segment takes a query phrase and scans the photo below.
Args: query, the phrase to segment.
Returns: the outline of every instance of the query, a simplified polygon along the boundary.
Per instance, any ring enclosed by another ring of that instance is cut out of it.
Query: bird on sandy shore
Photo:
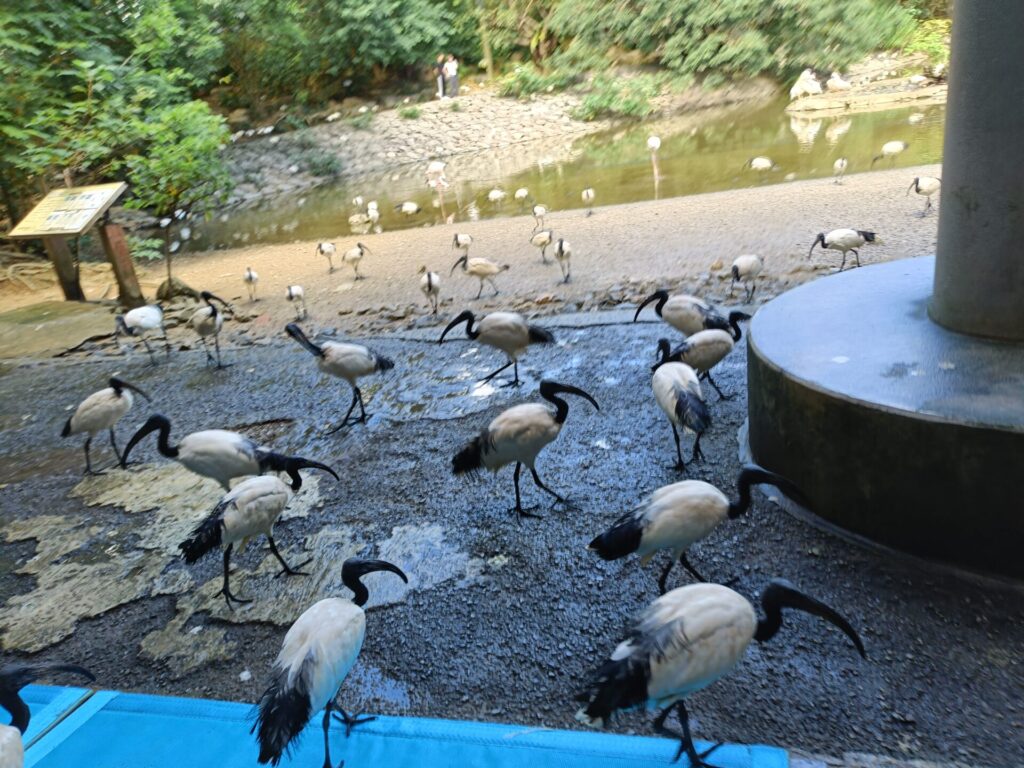
[[[746,289],[746,302],[752,301],[756,287],[756,279],[763,269],[762,259],[756,255],[749,254],[737,257],[731,267],[731,273],[732,279],[730,287],[730,296],[736,283],[744,284]]]
[[[247,267],[243,276],[243,280],[246,285],[250,302],[256,302],[256,291],[259,280],[258,273],[254,271],[251,267]]]
[[[871,162],[872,169],[876,162],[883,159],[889,160],[891,167],[895,165],[897,157],[909,147],[909,143],[899,140],[886,142],[882,147],[880,154],[874,156]]]
[[[715,329],[727,331],[731,328],[735,338],[739,338],[738,322],[750,318],[744,312],[732,311],[726,316],[702,299],[691,295],[682,294],[670,295],[667,290],[661,289],[653,293],[638,306],[634,316],[634,323],[638,319],[640,312],[649,304],[656,301],[655,309],[656,315],[688,337],[702,330]]]
[[[286,299],[295,305],[296,309],[296,318],[301,321],[307,317],[307,310],[304,297],[304,290],[302,286],[298,285],[289,285],[286,290]]]
[[[117,447],[114,427],[131,408],[133,404],[132,390],[149,401],[149,396],[137,387],[114,376],[109,381],[109,386],[92,394],[80,403],[73,414],[66,422],[60,436],[65,437],[86,432],[87,436],[84,446],[86,465],[85,474],[102,474],[91,469],[90,446],[93,438],[99,431],[108,430],[112,448],[117,459],[117,463],[121,463],[121,455]]]
[[[845,157],[839,157],[833,164],[834,184],[842,184],[842,182],[848,167],[848,159]]]
[[[572,252],[570,244],[560,237],[556,242],[555,246],[554,255],[556,262],[559,264],[563,277],[562,283],[568,283],[571,278],[571,256]]]
[[[470,258],[464,253],[455,263],[450,271],[450,276],[457,267],[461,266],[463,273],[477,278],[481,282],[476,299],[481,297],[485,281],[489,282],[494,292],[493,296],[497,296],[499,292],[493,278],[500,273],[510,269],[509,265],[498,265],[488,259],[479,257]]]
[[[78,675],[93,683],[96,679],[92,672],[78,665],[59,662],[16,662],[0,668],[0,706],[10,714],[11,720],[9,725],[0,724],[0,767],[5,768],[22,768],[24,763],[24,750],[23,737],[31,721],[31,710],[20,694],[22,689],[42,677],[48,677],[50,673],[65,672]]]
[[[549,344],[555,341],[553,334],[544,328],[528,323],[521,314],[513,312],[495,312],[485,315],[474,328],[475,316],[470,310],[465,310],[447,325],[437,343],[442,344],[448,332],[462,323],[466,323],[466,334],[469,339],[480,342],[504,352],[508,359],[506,364],[484,377],[481,381],[489,381],[510,366],[514,366],[514,379],[505,386],[520,386],[518,374],[518,359],[530,344]]]
[[[738,326],[735,336],[725,331],[714,329],[701,331],[688,337],[672,351],[668,339],[659,339],[657,348],[658,360],[651,370],[657,370],[660,366],[673,362],[686,363],[698,373],[699,379],[706,379],[715,390],[721,400],[731,399],[732,395],[724,395],[711,376],[710,370],[727,356],[741,337]],[[742,319],[749,319],[748,315]]]
[[[362,259],[368,254],[372,254],[372,252],[367,246],[360,242],[356,244],[353,248],[349,249],[343,253],[342,258],[343,263],[347,263],[351,265],[354,271],[354,280],[361,280],[365,278],[359,272],[359,265]]]
[[[328,257],[329,265],[329,273],[333,273],[335,270],[333,263],[333,258],[337,251],[335,244],[330,242],[319,242],[316,248],[315,255]]]
[[[204,430],[188,434],[175,445],[170,444],[171,421],[165,416],[154,413],[129,441],[121,458],[121,468],[127,467],[130,453],[137,444],[154,431],[158,432],[157,449],[162,456],[176,461],[193,473],[214,480],[226,491],[230,491],[230,482],[234,479],[274,472],[289,472],[316,464],[305,458],[278,453],[239,433],[220,429]]]
[[[618,645],[608,659],[592,674],[584,689],[575,698],[585,706],[576,714],[580,722],[595,727],[605,727],[616,712],[638,709],[662,709],[652,722],[655,732],[680,741],[675,760],[686,754],[692,767],[712,768],[705,760],[721,743],[699,754],[693,743],[684,699],[730,673],[740,661],[752,641],[765,642],[776,635],[783,622],[783,609],[794,609],[815,615],[835,625],[848,636],[861,656],[867,658],[860,637],[847,620],[834,609],[804,593],[785,580],[775,579],[762,592],[761,603],[765,616],[760,619],[750,601],[728,587],[715,584],[696,584],[677,588],[656,599],[643,611],[629,636]],[[680,734],[665,728],[665,722],[674,707],[683,730]]]
[[[341,582],[353,592],[352,599],[328,598],[315,603],[296,620],[285,635],[281,650],[274,664],[271,682],[257,703],[258,715],[250,733],[256,734],[259,750],[258,763],[277,766],[315,714],[323,710],[324,768],[332,768],[329,744],[329,731],[332,709],[339,709],[334,717],[345,725],[347,738],[354,726],[372,721],[374,717],[351,716],[334,703],[340,688],[357,660],[365,637],[366,621],[364,608],[370,594],[360,579],[372,572],[389,570],[408,584],[408,577],[400,568],[386,561],[349,558],[342,566]]]
[[[546,264],[549,263],[546,257],[546,248],[550,246],[554,241],[554,234],[552,229],[545,229],[535,233],[530,240],[530,244],[541,250],[542,263]]]
[[[470,247],[474,241],[472,235],[465,233],[457,233],[453,235],[452,248],[457,250],[467,256],[470,248]]]
[[[535,226],[533,230],[535,232],[544,227],[545,218],[548,214],[549,210],[546,205],[540,204],[535,204],[532,209],[532,213],[535,219]]]
[[[657,403],[669,420],[673,433],[677,455],[677,462],[674,467],[678,472],[684,470],[686,466],[682,456],[678,428],[682,428],[684,432],[693,434],[695,438],[691,462],[703,457],[700,447],[700,440],[703,433],[710,427],[711,417],[706,404],[697,373],[690,365],[680,362],[671,362],[657,366],[652,377],[652,389]]]
[[[282,569],[279,575],[308,575],[299,570],[312,560],[307,560],[292,568],[279,552],[272,534],[273,526],[293,496],[303,486],[299,469],[320,469],[339,479],[333,469],[317,462],[298,460],[287,472],[292,483],[287,484],[275,475],[265,475],[247,478],[225,494],[217,504],[210,515],[192,531],[189,537],[178,546],[186,563],[192,565],[214,550],[225,546],[223,557],[223,585],[220,593],[225,599],[229,608],[233,608],[232,602],[243,604],[253,601],[236,597],[230,590],[229,575],[230,557],[237,542],[241,551],[249,540],[260,535],[266,535],[271,554],[280,562]]]
[[[584,205],[587,206],[586,216],[590,217],[593,213],[592,207],[596,197],[595,190],[589,187],[583,190],[581,194],[581,199]]]
[[[226,309],[231,309],[230,305],[222,299],[207,291],[202,291],[200,297],[207,305],[196,310],[191,317],[189,322],[198,335],[205,351],[207,364],[214,362],[217,369],[223,369],[233,364],[222,364],[219,346],[219,335],[223,327],[224,317],[222,312],[213,304],[214,299]],[[216,358],[210,354],[206,339],[212,335],[214,339]]]
[[[755,465],[749,464],[742,467],[737,478],[738,499],[733,501],[712,484],[698,480],[688,480],[664,486],[656,490],[634,509],[621,516],[610,528],[593,539],[587,548],[605,560],[617,560],[634,553],[640,557],[640,566],[646,566],[661,551],[669,552],[670,557],[658,580],[659,594],[665,594],[667,578],[677,562],[699,581],[707,581],[687,559],[688,549],[708,536],[722,523],[739,517],[747,512],[751,503],[751,489],[753,485],[772,485],[800,502],[804,499],[802,492],[789,480]]]
[[[840,251],[843,255],[838,272],[843,272],[848,252],[852,252],[856,260],[856,266],[860,268],[859,255],[859,248],[866,244],[876,242],[876,233],[868,231],[841,228],[825,233],[819,233],[809,249],[808,258],[811,257],[814,247],[820,244],[822,248]]]
[[[440,284],[440,276],[435,272],[429,271],[426,266],[421,266],[419,273],[423,275],[420,281],[420,288],[430,304],[432,308],[432,313],[436,315],[438,311]]]
[[[557,395],[564,393],[576,395],[589,401],[596,409],[600,410],[595,398],[581,389],[547,380],[541,380],[538,393],[556,407],[554,413],[547,405],[536,403],[524,403],[502,411],[487,427],[456,454],[452,461],[453,475],[473,474],[484,468],[495,472],[514,461],[515,511],[518,519],[524,517],[540,517],[522,507],[519,480],[523,464],[530,469],[535,485],[564,504],[565,499],[542,482],[535,468],[535,462],[541,450],[558,437],[569,412],[568,403]]]
[[[395,205],[394,209],[407,217],[410,217],[417,214],[421,211],[421,207],[413,201],[407,201]]]
[[[156,365],[155,355],[146,338],[147,334],[159,331],[164,341],[166,357],[170,357],[170,346],[163,320],[163,309],[158,305],[154,304],[135,308],[115,317],[115,339],[121,333],[141,340],[149,355],[151,364]]]
[[[941,179],[934,177],[923,176],[921,177],[915,177],[907,191],[907,195],[912,191],[919,195],[924,196],[926,200],[926,205],[921,213],[921,217],[927,214],[933,207],[932,200],[932,196],[938,193],[941,187]]]
[[[394,367],[393,361],[374,352],[365,346],[358,344],[327,341],[318,345],[313,343],[295,323],[289,323],[286,327],[286,333],[314,356],[321,372],[347,381],[352,389],[352,399],[351,404],[342,421],[335,427],[329,430],[327,434],[333,433],[347,425],[355,407],[359,405],[361,413],[352,423],[365,422],[368,417],[357,379],[376,373],[388,371]]]

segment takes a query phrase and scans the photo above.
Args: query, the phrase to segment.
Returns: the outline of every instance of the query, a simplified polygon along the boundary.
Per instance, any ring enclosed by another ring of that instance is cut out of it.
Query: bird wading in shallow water
[[[200,295],[207,306],[198,308],[190,318],[190,324],[199,336],[206,354],[207,364],[214,362],[217,369],[223,369],[233,364],[222,364],[219,346],[219,334],[223,326],[224,318],[223,314],[212,301],[217,300],[224,308],[231,310],[230,305],[222,299],[207,291],[203,291]],[[206,340],[208,336],[213,336],[215,345],[216,358],[210,354]]]
[[[328,434],[334,433],[347,425],[355,407],[359,405],[361,413],[352,423],[366,422],[367,417],[361,391],[357,384],[358,378],[392,369],[395,365],[391,360],[379,355],[363,345],[330,341],[317,345],[310,341],[296,324],[291,323],[286,326],[286,332],[315,357],[318,367],[322,372],[347,381],[352,389],[352,402],[343,420],[335,427],[329,430]]]
[[[229,562],[235,543],[242,549],[249,539],[262,534],[266,536],[272,555],[282,564],[282,570],[278,575],[307,575],[298,570],[312,561],[307,560],[293,568],[289,566],[277,549],[272,533],[272,527],[293,496],[302,487],[302,478],[298,470],[310,468],[323,470],[338,480],[337,474],[327,465],[299,459],[286,470],[292,483],[287,484],[272,474],[248,478],[237,485],[220,500],[212,512],[179,547],[186,563],[191,565],[216,548],[226,545],[223,557],[223,586],[220,594],[224,596],[229,608],[233,608],[232,602],[248,603],[253,601],[239,598],[232,594],[229,583]]]
[[[329,731],[332,709],[339,709],[335,717],[346,726],[346,738],[354,726],[376,719],[351,716],[334,703],[339,690],[357,659],[365,637],[366,621],[363,608],[370,594],[361,580],[364,575],[377,571],[390,571],[408,583],[408,577],[400,568],[386,561],[351,558],[342,565],[342,583],[353,592],[353,599],[329,598],[317,602],[303,613],[289,629],[274,665],[271,682],[257,703],[258,713],[251,732],[256,734],[259,747],[258,763],[277,766],[314,715],[323,709],[324,768],[333,768],[330,757]]]
[[[588,187],[581,192],[581,199],[584,205],[587,207],[586,216],[590,217],[593,213],[593,204],[596,198],[596,194],[593,188]]]
[[[820,244],[822,248],[840,251],[842,255],[841,263],[837,272],[842,272],[845,266],[845,261],[849,252],[854,254],[856,261],[856,266],[860,268],[859,255],[859,248],[866,244],[875,242],[876,236],[874,232],[844,228],[833,230],[827,233],[819,233],[809,249],[808,258],[812,255],[815,246]]]
[[[163,456],[177,461],[193,473],[215,480],[226,491],[230,490],[230,481],[237,478],[274,472],[289,472],[316,465],[308,459],[281,454],[259,445],[251,439],[238,433],[224,430],[205,430],[188,434],[176,446],[169,443],[171,424],[165,415],[153,414],[131,439],[122,456],[121,466],[126,468],[129,455],[134,447],[150,433],[158,431],[158,451]]]
[[[147,305],[129,311],[115,318],[115,337],[121,333],[141,340],[149,355],[151,363],[155,366],[156,362],[155,355],[146,338],[146,334],[159,331],[164,341],[166,357],[170,357],[170,346],[163,320],[163,312],[161,307],[157,305]]]
[[[95,434],[103,430],[108,430],[112,448],[120,464],[121,456],[117,447],[114,427],[133,405],[132,390],[149,401],[149,396],[137,387],[113,376],[109,381],[109,386],[92,394],[79,404],[75,412],[66,422],[61,433],[61,437],[66,437],[76,434],[87,433],[84,449],[86,462],[85,474],[101,474],[92,470],[90,458],[90,445]]]
[[[668,418],[672,427],[677,455],[677,462],[673,468],[681,472],[686,466],[682,456],[678,427],[695,435],[695,440],[691,462],[703,457],[700,447],[700,440],[703,433],[710,427],[711,417],[703,398],[703,394],[697,374],[689,365],[679,362],[672,362],[658,366],[652,375],[652,387],[656,401]]]
[[[584,690],[575,697],[585,706],[575,716],[582,723],[603,728],[616,712],[642,708],[661,710],[652,723],[656,733],[680,740],[675,762],[685,753],[692,766],[715,768],[704,760],[722,743],[698,754],[692,739],[684,698],[704,688],[733,671],[752,641],[764,642],[774,637],[783,624],[783,609],[799,610],[820,617],[846,633],[861,656],[867,658],[862,641],[850,623],[833,608],[805,594],[785,580],[775,579],[762,591],[761,602],[765,617],[759,618],[753,605],[743,596],[723,585],[697,584],[677,588],[656,599],[640,616],[629,637],[619,644],[608,659],[592,675]],[[667,729],[664,723],[674,707],[683,730],[681,734]]]
[[[645,566],[661,551],[669,552],[670,558],[658,580],[660,593],[665,594],[667,578],[677,561],[699,581],[707,581],[687,559],[687,550],[694,544],[704,539],[722,523],[746,514],[751,502],[751,487],[756,484],[772,484],[801,503],[805,500],[802,492],[788,480],[755,465],[746,465],[741,470],[737,480],[738,500],[732,501],[719,489],[704,481],[688,480],[664,486],[654,492],[637,507],[623,515],[606,531],[593,539],[587,548],[606,560],[616,560],[634,553],[640,556],[640,566]]]
[[[22,768],[24,759],[24,749],[22,738],[30,723],[31,715],[28,705],[21,697],[20,691],[40,677],[56,672],[65,672],[81,676],[94,683],[96,677],[87,669],[77,665],[58,662],[46,662],[44,663],[16,663],[0,668],[0,706],[10,714],[11,720],[9,725],[0,724],[0,767],[5,768]]]
[[[469,339],[480,342],[504,352],[510,361],[485,377],[480,381],[489,381],[510,366],[514,366],[514,379],[505,386],[519,386],[521,382],[518,376],[518,358],[530,344],[549,344],[555,341],[553,334],[544,328],[527,323],[521,314],[510,312],[496,312],[486,315],[474,328],[475,316],[471,311],[465,310],[447,325],[438,341],[441,345],[448,332],[463,322],[466,322],[466,334]]]
[[[882,146],[880,154],[874,156],[871,162],[872,169],[876,162],[883,159],[890,160],[890,166],[894,166],[896,161],[897,157],[909,147],[908,142],[896,140],[887,142]]]
[[[586,399],[599,411],[599,406],[591,395],[575,387],[546,380],[540,382],[539,394],[555,406],[555,412],[543,404],[531,403],[517,405],[502,412],[476,437],[455,455],[452,462],[453,474],[458,475],[471,473],[485,468],[495,472],[504,466],[514,462],[515,511],[518,517],[540,517],[522,507],[519,482],[521,470],[524,464],[530,469],[535,485],[559,501],[566,502],[564,498],[543,484],[535,468],[536,458],[542,449],[557,438],[568,415],[569,407],[566,401],[557,396],[561,393],[572,394]]]
[[[638,306],[634,318],[635,323],[641,311],[649,304],[656,301],[655,311],[658,316],[688,337],[703,330],[716,329],[726,331],[732,330],[737,340],[740,333],[738,326],[739,321],[749,319],[749,315],[739,311],[731,311],[727,317],[699,297],[682,294],[670,296],[667,290],[659,290],[650,295]]]

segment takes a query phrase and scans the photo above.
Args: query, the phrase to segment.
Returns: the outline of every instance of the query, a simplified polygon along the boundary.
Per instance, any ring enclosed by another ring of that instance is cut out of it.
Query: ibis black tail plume
[[[161,414],[153,414],[146,422],[131,438],[122,453],[121,462],[122,468],[126,466],[129,454],[134,447],[151,432],[159,430],[158,443],[158,451],[167,458],[176,458],[178,454],[178,447],[169,445],[169,437],[171,426],[169,419]]]
[[[819,617],[836,626],[848,636],[861,656],[866,658],[866,652],[862,641],[857,632],[847,620],[833,608],[802,592],[789,582],[782,579],[773,579],[762,593],[761,601],[765,614],[764,618],[759,619],[754,638],[759,642],[764,642],[772,638],[782,626],[782,609],[787,608],[802,611]]]
[[[381,372],[393,369],[395,364],[392,360],[377,353],[373,353],[377,371]]]
[[[643,528],[640,518],[635,512],[631,511],[618,519],[611,528],[595,537],[588,546],[588,550],[596,552],[603,560],[615,560],[626,556],[636,551],[640,544]]]
[[[61,432],[61,437],[64,438],[68,437],[71,433],[72,425],[72,417],[69,417],[66,422]]]
[[[676,397],[675,412],[680,423],[698,435],[707,430],[711,423],[711,414],[706,404],[698,395],[683,387],[677,387],[675,391]]]
[[[485,429],[457,453],[452,461],[452,470],[454,475],[468,474],[476,472],[483,468],[483,457],[489,441],[487,430]]]
[[[761,484],[773,485],[803,506],[809,506],[809,501],[803,492],[791,481],[786,478],[753,464],[748,464],[742,467],[737,480],[738,500],[730,503],[728,513],[729,518],[735,518],[746,512],[749,507],[751,499],[751,486]]]
[[[310,697],[310,678],[312,674],[312,656],[302,662],[302,667],[289,685],[290,672],[275,665],[274,678],[257,703],[256,720],[249,733],[256,733],[259,749],[258,763],[277,766],[285,755],[289,753],[312,715]]]
[[[604,727],[617,711],[628,710],[644,705],[647,700],[647,681],[650,675],[649,661],[645,653],[616,660],[610,659],[603,663],[591,676],[586,688],[576,695],[576,701],[586,704],[577,715],[577,719],[597,727]]]
[[[286,333],[290,336],[314,356],[322,358],[324,355],[323,349],[312,342],[308,338],[298,325],[294,323],[288,323],[285,328]]]
[[[399,576],[403,582],[408,583],[408,577],[398,566],[383,560],[379,560],[356,558],[350,558],[342,565],[342,582],[354,592],[353,602],[359,606],[365,605],[369,595],[367,589],[360,579],[365,575],[377,571],[388,571]]]
[[[207,554],[217,549],[222,545],[223,538],[223,518],[224,512],[230,502],[221,501],[216,506],[211,514],[193,530],[191,536],[178,546],[186,563],[190,565],[195,563]]]
[[[530,343],[555,343],[555,336],[548,330],[538,326],[528,325],[528,334]]]
[[[60,662],[45,662],[43,663],[16,663],[0,668],[0,705],[10,713],[12,719],[10,724],[24,734],[30,722],[30,709],[19,694],[20,690],[39,678],[52,672],[65,672],[82,676],[92,683],[97,678],[87,669],[78,665]]]
[[[564,423],[568,413],[569,407],[567,402],[556,396],[561,393],[573,394],[589,401],[596,409],[600,410],[598,403],[590,394],[574,386],[562,384],[548,380],[542,380],[539,385],[539,392],[541,396],[556,406],[555,421],[560,424]]]
[[[649,304],[655,301],[659,303],[655,306],[655,313],[661,318],[664,305],[668,299],[669,295],[667,290],[658,290],[644,300],[638,307],[634,316],[634,322],[636,322],[641,311]]]

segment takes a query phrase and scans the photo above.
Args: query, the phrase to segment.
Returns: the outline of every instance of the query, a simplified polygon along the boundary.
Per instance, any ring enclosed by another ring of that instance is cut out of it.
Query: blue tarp
[[[25,768],[254,768],[258,749],[250,733],[252,706],[247,704],[98,691],[83,700],[82,689],[48,689],[34,686],[26,690],[33,713],[33,728],[50,729],[27,750]],[[345,759],[346,768],[503,768],[508,765],[535,768],[642,768],[669,765],[677,745],[669,739],[624,736],[593,732],[577,732],[471,722],[382,716],[376,721],[358,726],[346,740],[343,727],[336,723],[330,732],[333,763]],[[712,754],[712,763],[723,768],[788,768],[786,751],[771,747],[727,745]],[[323,758],[320,719],[318,715],[306,730],[291,760],[282,765],[320,768]],[[65,702],[69,708],[54,715],[54,706]]]

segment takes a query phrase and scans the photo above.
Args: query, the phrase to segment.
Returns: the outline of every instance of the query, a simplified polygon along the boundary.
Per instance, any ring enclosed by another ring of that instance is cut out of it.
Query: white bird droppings
[[[244,669],[239,675],[238,677],[241,682],[249,682],[252,678],[252,673],[248,669]]]

